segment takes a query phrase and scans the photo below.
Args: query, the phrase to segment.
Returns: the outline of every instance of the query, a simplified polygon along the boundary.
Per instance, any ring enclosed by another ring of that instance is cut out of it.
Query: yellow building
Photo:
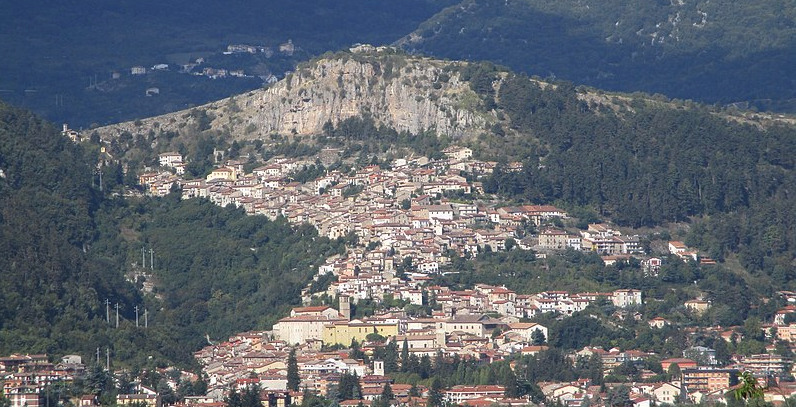
[[[118,394],[117,397],[117,405],[122,406],[130,406],[153,407],[161,407],[161,401],[159,395],[147,394]]]
[[[355,319],[350,321],[337,321],[332,324],[324,326],[323,339],[324,344],[330,345],[335,344],[339,344],[347,346],[351,344],[352,340],[355,339],[360,343],[366,340],[367,334],[376,333],[384,337],[390,337],[398,334],[398,322],[379,320],[364,321]]]

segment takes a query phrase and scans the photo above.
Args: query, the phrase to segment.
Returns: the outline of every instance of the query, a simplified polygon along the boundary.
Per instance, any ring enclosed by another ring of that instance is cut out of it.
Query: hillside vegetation
[[[113,363],[140,368],[169,363],[193,366],[192,352],[206,343],[206,335],[220,339],[237,332],[257,328],[264,329],[300,299],[299,294],[323,259],[342,250],[342,243],[320,238],[311,226],[294,230],[285,222],[271,222],[264,218],[247,216],[241,210],[221,208],[206,201],[182,201],[177,194],[161,199],[125,199],[108,195],[110,187],[124,180],[113,180],[112,171],[104,172],[103,191],[93,163],[97,162],[97,152],[92,146],[73,144],[47,123],[29,113],[0,104],[0,264],[4,277],[0,287],[0,352],[95,355],[95,348],[110,349]],[[141,248],[154,249],[154,270],[147,255],[146,267],[142,267]],[[156,282],[154,290],[142,290],[144,283]],[[120,323],[116,329],[116,305],[119,305]],[[135,306],[139,312],[139,326],[136,326]],[[111,302],[107,316],[105,300]],[[144,328],[146,309],[148,328]]]
[[[490,148],[495,159],[505,159],[504,151],[511,152],[510,157],[524,162],[523,172],[509,172],[499,165],[484,187],[488,192],[497,192],[525,202],[560,202],[566,205],[589,208],[619,223],[637,227],[697,219],[691,235],[692,242],[722,260],[728,253],[739,253],[741,262],[751,272],[764,271],[782,285],[790,280],[792,259],[796,257],[796,225],[790,214],[796,210],[796,199],[791,192],[796,186],[796,125],[781,123],[758,126],[731,121],[702,106],[692,104],[674,105],[643,98],[632,99],[627,103],[590,101],[586,94],[565,83],[554,86],[540,84],[523,75],[506,74],[488,64],[471,65],[465,76],[487,104],[507,116],[506,129],[478,140]]]
[[[796,57],[796,9],[792,1],[770,0],[741,3],[727,0],[701,1],[645,1],[641,2],[577,0],[549,2],[538,0],[463,0],[420,25],[419,29],[397,42],[408,49],[446,58],[491,61],[531,75],[558,78],[611,90],[662,93],[669,97],[721,103],[748,101],[760,108],[793,111],[796,107],[796,75],[791,67]]]

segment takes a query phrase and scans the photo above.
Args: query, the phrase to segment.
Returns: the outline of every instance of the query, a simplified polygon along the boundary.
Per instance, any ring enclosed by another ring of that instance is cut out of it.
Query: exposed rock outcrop
[[[321,133],[325,123],[330,122],[334,124],[351,117],[369,115],[378,123],[412,133],[431,130],[457,138],[473,136],[484,130],[495,119],[490,113],[483,113],[480,99],[460,77],[456,67],[464,63],[441,61],[398,54],[388,50],[377,51],[371,47],[363,46],[348,53],[340,53],[302,65],[289,76],[271,87],[211,103],[194,109],[137,121],[117,124],[99,129],[100,135],[111,136],[126,131],[141,133],[157,127],[163,131],[180,131],[190,124],[197,125],[197,111],[203,111],[210,120],[205,122],[202,128],[226,131],[235,138],[244,139],[260,138],[272,133],[305,135]]]

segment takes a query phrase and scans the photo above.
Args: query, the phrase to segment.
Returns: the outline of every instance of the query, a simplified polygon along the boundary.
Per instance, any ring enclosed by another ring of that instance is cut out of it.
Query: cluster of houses
[[[717,367],[714,363],[701,363],[685,358],[676,358],[661,360],[661,366],[665,372],[674,364],[681,368],[681,373],[667,381],[651,381],[627,383],[620,385],[627,388],[630,403],[636,407],[648,407],[660,403],[675,404],[689,403],[696,404],[726,404],[727,393],[738,385],[739,372],[745,371],[752,372],[765,387],[764,399],[777,405],[786,405],[785,400],[796,394],[796,383],[785,381],[768,381],[770,377],[787,371],[791,359],[770,353],[744,357],[738,356],[735,363],[725,367]],[[558,401],[567,406],[581,406],[585,403],[591,405],[604,403],[609,396],[604,388],[617,387],[619,383],[608,384],[604,387],[593,385],[587,379],[566,383],[538,383],[547,400]],[[652,355],[634,351],[620,352],[615,349],[609,350],[585,348],[575,354],[581,357],[597,353],[601,358],[606,371],[610,368],[617,366],[616,361],[639,363]],[[711,353],[716,351],[703,347],[692,347],[683,352],[698,352]],[[655,378],[652,372],[645,371],[641,378]]]
[[[239,389],[255,381],[264,393],[274,393],[293,403],[301,403],[302,392],[290,392],[287,388],[287,359],[291,349],[296,349],[297,363],[302,388],[325,397],[344,373],[355,374],[360,378],[363,400],[353,401],[351,405],[368,404],[381,395],[384,385],[389,383],[396,398],[393,404],[410,405],[424,405],[428,389],[420,387],[416,397],[411,396],[411,385],[393,383],[385,373],[384,362],[377,360],[367,363],[360,359],[351,359],[348,350],[336,351],[322,345],[338,345],[355,339],[362,343],[361,351],[371,355],[378,344],[384,345],[384,341],[395,341],[400,348],[405,342],[410,354],[419,356],[456,355],[477,360],[496,361],[513,352],[535,353],[545,350],[546,346],[532,346],[529,332],[538,330],[544,336],[547,332],[546,327],[531,323],[513,323],[507,325],[500,321],[483,316],[470,316],[445,320],[429,319],[407,319],[405,315],[387,314],[366,320],[349,320],[345,318],[346,306],[341,304],[342,312],[326,306],[296,308],[271,331],[241,333],[225,342],[208,346],[195,354],[209,380],[209,395],[221,397],[232,388]],[[489,399],[489,403],[505,402],[504,405],[528,405],[528,399],[505,399],[503,386],[490,385],[486,386],[455,386],[444,391],[445,401],[466,405],[468,401]],[[308,336],[323,335],[323,341],[292,333],[305,328],[293,328],[290,323],[309,319],[323,320],[330,323],[320,330],[306,329]],[[515,346],[505,346],[501,349],[493,349],[493,344],[514,341]],[[494,338],[488,335],[499,326],[506,330]],[[378,342],[368,341],[368,335],[378,334]]]
[[[206,347],[195,354],[209,380],[209,395],[223,396],[232,388],[241,391],[254,384],[260,388],[264,400],[278,400],[278,404],[301,404],[306,391],[326,397],[331,395],[330,391],[336,386],[343,374],[355,374],[360,380],[362,399],[341,401],[340,406],[371,405],[381,395],[385,385],[389,383],[394,396],[393,405],[419,406],[425,405],[429,389],[418,385],[413,396],[413,385],[394,383],[385,373],[384,361],[377,360],[367,364],[360,360],[350,358],[347,350],[339,351],[322,351],[310,345],[298,347],[296,352],[301,391],[290,391],[287,387],[287,359],[292,348],[282,341],[269,340],[269,332],[248,332],[231,337],[228,341]],[[528,399],[508,399],[504,396],[505,387],[497,385],[454,386],[442,392],[445,402],[467,405],[475,405],[486,401],[488,405],[499,402],[504,405],[521,406],[529,405]],[[365,352],[371,353],[373,348],[366,345]]]
[[[220,395],[232,387],[240,388],[255,381],[263,391],[279,394],[279,398],[300,403],[301,393],[287,391],[287,359],[291,348],[296,350],[301,387],[325,396],[343,373],[355,374],[361,379],[363,400],[349,401],[347,405],[369,404],[381,394],[384,384],[392,382],[384,372],[383,361],[351,359],[349,351],[331,347],[356,340],[364,353],[372,355],[377,346],[394,341],[400,348],[404,343],[411,355],[435,357],[457,356],[483,363],[509,359],[519,354],[533,355],[546,351],[548,347],[535,341],[547,335],[547,329],[539,324],[511,322],[482,315],[467,315],[448,317],[437,315],[431,318],[412,318],[401,312],[390,312],[367,319],[349,319],[350,304],[344,299],[338,310],[327,306],[293,308],[290,316],[277,323],[272,331],[250,332],[237,335],[224,342],[208,346],[195,354],[209,379],[211,392]],[[765,391],[765,400],[780,404],[796,393],[796,383],[770,379],[790,374],[791,358],[771,353],[734,357],[731,365],[719,366],[713,348],[694,346],[683,350],[683,357],[660,360],[662,371],[672,372],[672,366],[677,365],[679,374],[669,376],[647,370],[646,360],[659,360],[655,354],[638,350],[605,349],[597,347],[586,347],[567,355],[573,361],[599,357],[605,375],[609,375],[620,366],[630,364],[638,367],[640,382],[594,384],[587,379],[570,382],[537,382],[547,401],[574,407],[586,405],[609,405],[612,390],[621,386],[628,392],[629,403],[636,407],[649,407],[655,404],[726,402],[725,396],[738,382],[740,371],[750,371],[764,383],[772,383]],[[497,385],[481,386],[457,386],[444,390],[445,400],[451,403],[473,406],[499,405],[510,406],[530,404],[528,399],[512,399],[504,396],[505,388]],[[397,405],[425,405],[426,389],[420,389],[418,398],[410,396],[411,386],[391,383]],[[686,330],[689,335],[705,335],[707,331],[695,328]],[[656,320],[649,320],[649,324],[656,328]],[[787,307],[782,314],[796,310]],[[311,320],[319,323],[313,329]]]
[[[274,54],[274,50],[272,47],[255,45],[239,44],[230,44],[224,53],[225,55],[238,54],[242,54],[246,53],[251,54],[263,53],[266,58],[271,58]],[[289,40],[277,46],[278,52],[286,56],[292,56],[296,49],[296,47],[290,38]]]
[[[486,314],[457,314],[446,316],[443,312],[435,313],[432,317],[416,318],[407,317],[405,313],[387,313],[365,318],[351,319],[350,310],[350,298],[342,296],[340,300],[340,311],[328,306],[311,306],[293,309],[290,316],[280,319],[273,327],[274,338],[292,345],[312,344],[319,348],[324,345],[351,345],[354,341],[361,343],[375,338],[395,338],[408,342],[410,351],[420,356],[427,355],[431,356],[440,351],[456,353],[462,355],[474,355],[479,352],[492,350],[495,346],[508,352],[516,351],[531,345],[540,345],[545,342],[548,334],[546,327],[533,323],[521,323],[518,318],[490,316]],[[500,327],[500,344],[492,346],[492,334]],[[481,349],[481,344],[489,347]]]
[[[711,265],[717,264],[714,259],[701,255],[696,249],[690,248],[681,241],[669,241],[668,246],[669,251],[672,255],[676,256],[685,261],[692,261],[700,263],[698,264]]]
[[[211,79],[217,79],[229,77],[247,77],[243,69],[230,70],[222,68],[204,67],[200,70],[196,69],[205,62],[203,58],[199,58],[192,63],[181,65],[179,71],[181,73],[207,77]],[[172,67],[167,64],[157,64],[149,68],[142,66],[134,66],[130,68],[130,74],[134,76],[140,76],[145,75],[151,72],[164,71],[169,71]],[[112,78],[117,79],[121,76],[115,74]]]
[[[470,148],[450,147],[444,151],[446,159],[431,162],[425,158],[395,160],[389,170],[370,165],[347,173],[330,171],[309,182],[297,183],[290,177],[315,161],[277,157],[246,174],[243,161],[231,160],[215,169],[203,179],[183,180],[185,162],[179,153],[160,154],[161,170],[142,173],[138,179],[149,194],[163,196],[176,185],[182,189],[183,198],[203,197],[221,206],[233,205],[243,208],[247,213],[263,215],[273,219],[282,215],[293,224],[308,223],[316,227],[321,235],[334,239],[354,234],[364,247],[351,249],[345,256],[331,258],[318,272],[350,277],[362,274],[383,274],[386,281],[371,281],[367,284],[385,284],[408,257],[412,259],[411,267],[401,271],[425,274],[435,273],[451,260],[449,255],[472,257],[489,250],[500,251],[508,248],[531,249],[541,253],[569,248],[600,253],[607,264],[644,252],[638,236],[626,236],[607,225],[595,224],[577,234],[546,226],[553,220],[567,218],[566,212],[550,205],[503,206],[445,198],[459,194],[483,193],[481,183],[462,176],[464,171],[477,177],[490,174],[496,163],[474,160]],[[653,268],[660,266],[660,259],[651,259]],[[538,234],[525,233],[535,228],[542,228]]]
[[[101,404],[95,389],[85,389],[85,382],[90,372],[80,355],[65,355],[56,364],[45,354],[13,354],[0,358],[0,383],[2,383],[2,395],[8,402],[10,407],[46,407],[52,405],[64,405],[67,400],[72,406],[85,407],[96,407]],[[118,406],[152,407],[162,407],[161,398],[157,391],[133,381],[130,389],[131,393],[119,392],[115,401]],[[181,407],[194,404],[199,400],[207,403],[205,407],[224,407],[222,403],[207,397],[186,397]],[[188,372],[180,372],[179,378],[194,381],[198,379],[198,375]],[[166,382],[174,391],[177,387],[177,380],[171,378]],[[110,357],[102,368],[109,371]],[[83,388],[86,394],[74,393],[78,388]],[[100,363],[99,355],[95,363]],[[78,386],[70,389],[73,384]]]
[[[182,180],[185,163],[179,153],[165,153],[160,156],[162,171],[142,173],[138,179],[150,194],[163,196],[176,184],[182,187],[183,198],[204,197],[221,206],[232,205],[244,208],[249,214],[258,214],[273,218],[283,216],[293,223],[310,223],[318,229],[320,234],[334,239],[356,233],[360,242],[370,246],[371,250],[353,250],[346,258],[338,258],[322,268],[343,275],[353,275],[356,266],[358,272],[392,272],[405,257],[413,258],[413,268],[424,273],[433,273],[450,260],[447,254],[450,250],[463,256],[476,256],[484,250],[504,250],[506,241],[517,237],[517,229],[526,224],[540,224],[553,218],[567,217],[565,212],[552,206],[493,207],[488,205],[450,201],[442,197],[447,192],[481,192],[481,183],[468,181],[458,168],[463,164],[487,174],[495,164],[473,160],[461,148],[452,150],[448,159],[435,162],[422,158],[415,160],[397,159],[392,169],[387,170],[372,165],[344,175],[341,171],[331,171],[314,180],[302,184],[291,180],[291,175],[314,162],[309,160],[275,158],[250,173],[244,173],[244,162],[228,161],[202,179]]]
[[[200,57],[187,64],[179,65],[179,72],[185,74],[189,74],[197,76],[203,76],[212,79],[218,79],[230,77],[252,77],[245,73],[244,69],[229,69],[204,66],[205,59]],[[230,44],[222,54],[224,55],[245,54],[261,54],[270,59],[275,53],[274,47],[240,44]],[[149,67],[141,65],[132,66],[130,69],[130,75],[135,76],[142,76],[152,72],[171,70],[172,66],[164,63],[160,63]],[[292,56],[297,49],[291,40],[279,45],[276,52],[287,57]],[[271,84],[277,82],[278,78],[272,74],[260,76],[266,84]],[[118,72],[113,72],[112,79],[119,79],[122,75]],[[147,92],[148,97],[151,92]]]
[[[0,378],[3,384],[2,394],[9,402],[11,407],[37,407],[43,405],[41,396],[45,389],[56,383],[72,383],[77,376],[84,374],[85,369],[80,356],[72,355],[65,356],[59,364],[51,363],[46,355],[40,354],[36,355],[11,355],[4,357],[0,357]]]
[[[359,273],[353,276],[339,274],[336,281],[331,282],[325,293],[310,294],[305,288],[304,295],[304,303],[310,303],[313,295],[326,294],[331,298],[345,296],[355,303],[364,300],[371,300],[380,303],[389,298],[403,300],[411,304],[422,306],[433,302],[444,315],[490,313],[497,313],[510,318],[532,318],[542,313],[555,312],[561,315],[570,315],[575,312],[582,311],[589,305],[598,300],[604,300],[621,309],[642,304],[641,291],[633,289],[622,289],[611,292],[588,292],[572,294],[565,291],[547,291],[534,294],[519,294],[504,287],[497,287],[484,284],[476,284],[473,289],[455,290],[442,286],[428,286],[430,277],[423,275],[411,275],[407,281],[394,277],[388,279],[382,274]]]

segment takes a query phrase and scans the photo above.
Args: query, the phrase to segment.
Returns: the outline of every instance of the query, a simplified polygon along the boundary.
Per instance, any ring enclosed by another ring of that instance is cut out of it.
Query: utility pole
[[[105,302],[106,308],[106,321],[109,325],[110,324],[109,315],[109,306],[110,302],[109,299],[106,298]]]
[[[139,307],[137,305],[134,307],[136,319],[136,327],[139,327]]]
[[[115,304],[116,312],[116,328],[118,328],[119,324],[119,304],[117,303]]]

